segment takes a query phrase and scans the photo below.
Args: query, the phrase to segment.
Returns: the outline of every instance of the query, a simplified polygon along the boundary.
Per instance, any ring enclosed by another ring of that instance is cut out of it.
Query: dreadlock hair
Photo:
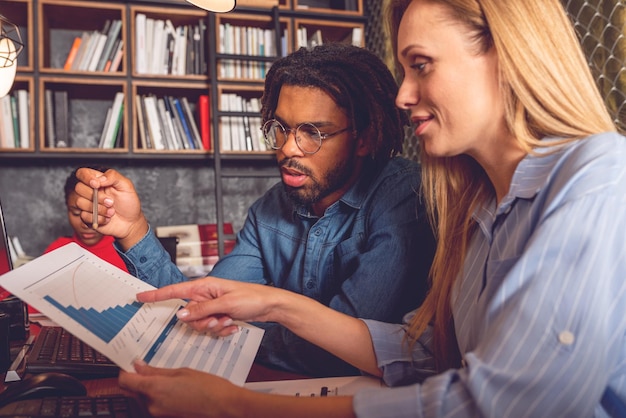
[[[347,44],[335,43],[328,43],[310,49],[302,48],[295,52],[274,62],[266,75],[261,111],[263,122],[273,119],[282,85],[319,88],[331,97],[340,108],[344,110],[350,121],[355,137],[363,138],[370,145],[372,159],[378,165],[401,152],[404,136],[403,127],[406,123],[406,114],[395,106],[395,99],[398,89],[397,83],[386,65],[374,54],[366,49]]]
[[[84,167],[92,169],[97,170],[103,173],[109,169],[103,166],[96,165],[90,166],[85,165],[74,169],[71,173],[67,178],[64,186],[64,190],[65,202],[67,202],[70,195],[75,189],[76,184],[77,186],[78,180],[76,174],[79,169]]]

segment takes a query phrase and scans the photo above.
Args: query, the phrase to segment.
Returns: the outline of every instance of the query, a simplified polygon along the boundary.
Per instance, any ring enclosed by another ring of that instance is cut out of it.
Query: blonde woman
[[[365,373],[382,377],[393,389],[366,390],[351,397],[305,399],[257,394],[231,385],[216,377],[188,370],[161,370],[137,363],[137,374],[121,373],[120,385],[145,395],[154,414],[223,416],[494,417],[555,417],[626,416],[626,199],[626,138],[617,133],[597,91],[570,24],[558,0],[404,0],[391,2],[389,13],[397,59],[404,74],[396,105],[408,111],[423,150],[424,186],[439,243],[431,273],[432,289],[422,307],[401,326],[346,317],[302,296],[282,290],[212,279],[176,285],[137,296],[144,303],[178,296],[193,300],[179,317],[194,327],[224,336],[233,331],[232,319],[280,322],[295,333],[357,366]]]

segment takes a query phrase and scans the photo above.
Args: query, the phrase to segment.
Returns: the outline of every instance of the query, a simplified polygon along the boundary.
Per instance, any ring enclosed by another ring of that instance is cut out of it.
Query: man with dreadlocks
[[[357,317],[393,322],[400,321],[403,314],[416,308],[427,291],[427,276],[434,250],[433,236],[418,197],[420,178],[417,164],[397,156],[402,149],[405,115],[395,107],[394,101],[398,88],[392,75],[382,61],[366,49],[340,44],[326,44],[312,49],[302,49],[273,63],[266,77],[262,103],[263,133],[268,146],[275,150],[282,181],[273,187],[252,205],[233,250],[215,265],[212,276],[275,286],[303,294],[339,311]],[[99,231],[117,237],[116,244],[132,274],[158,287],[186,280],[159,244],[141,210],[139,200],[130,180],[113,170],[103,174],[83,168],[78,174],[83,183],[77,185],[83,222],[92,223],[92,188],[99,187]],[[277,324],[256,324],[266,329],[256,361],[280,369],[313,376],[349,375],[357,373],[356,369]]]

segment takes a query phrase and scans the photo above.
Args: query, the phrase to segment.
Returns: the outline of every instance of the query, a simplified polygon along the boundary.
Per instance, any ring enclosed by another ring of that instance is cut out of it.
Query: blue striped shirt
[[[474,214],[479,228],[472,239],[461,278],[454,291],[452,305],[456,333],[464,367],[432,376],[432,359],[428,353],[430,333],[426,333],[410,354],[402,341],[403,327],[366,320],[371,333],[379,366],[383,369],[385,381],[391,386],[406,385],[399,388],[363,391],[355,396],[354,407],[358,417],[372,417],[587,417],[626,416],[626,138],[614,133],[604,133],[562,147],[555,153],[526,157],[516,168],[508,194],[496,208],[494,201],[484,205]]]

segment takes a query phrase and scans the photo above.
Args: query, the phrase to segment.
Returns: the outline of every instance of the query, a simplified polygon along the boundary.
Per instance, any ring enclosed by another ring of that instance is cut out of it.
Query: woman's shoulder
[[[619,189],[626,193],[626,137],[614,132],[608,132],[590,136],[581,140],[575,141],[563,147],[562,151],[557,153],[557,157],[548,179],[549,183],[567,193],[571,199],[592,193],[604,193],[603,190],[612,189],[619,194]]]

